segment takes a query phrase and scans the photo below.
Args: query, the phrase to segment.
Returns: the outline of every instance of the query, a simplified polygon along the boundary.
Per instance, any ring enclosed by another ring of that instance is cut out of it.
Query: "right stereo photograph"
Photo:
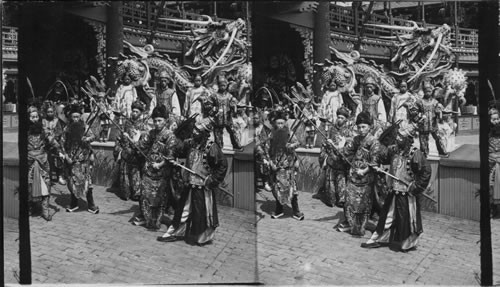
[[[259,283],[277,285],[345,285],[414,284],[493,285],[500,282],[492,267],[500,264],[500,175],[500,125],[500,107],[494,94],[498,89],[498,2],[462,1],[379,1],[282,2],[252,2],[251,26],[253,81],[251,100],[254,143],[258,268]]]

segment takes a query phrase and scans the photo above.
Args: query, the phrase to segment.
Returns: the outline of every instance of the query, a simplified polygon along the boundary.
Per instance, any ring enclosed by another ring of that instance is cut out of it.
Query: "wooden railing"
[[[154,27],[158,8],[151,2],[127,2],[123,1],[123,22],[125,26],[135,28],[150,30]],[[330,30],[345,34],[355,35],[353,10],[349,8],[331,5],[330,16]],[[478,31],[474,29],[458,28],[458,37],[457,39],[454,27],[451,27],[451,43],[453,47],[462,48],[478,48]],[[5,26],[2,29],[2,47],[17,47],[17,28]],[[183,24],[169,21],[159,21],[157,31],[169,33],[178,30],[184,30]],[[391,36],[390,30],[376,27],[365,26],[365,36],[377,38],[381,36]],[[167,17],[180,19],[183,18],[180,11],[174,9],[166,8],[160,17]],[[373,14],[369,22],[376,23],[389,24],[389,18],[385,17],[381,15]],[[394,25],[412,27],[411,21],[399,18],[392,18]],[[205,20],[198,14],[186,12],[183,17],[192,20]],[[361,25],[361,12],[358,19],[359,28]],[[427,27],[433,27],[438,25],[426,24]],[[225,19],[217,18],[212,20],[229,20]],[[416,22],[421,27],[422,23]]]
[[[354,18],[353,10],[350,8],[333,5],[331,5],[330,14],[330,26],[332,31],[346,34],[355,35]],[[476,29],[458,28],[458,38],[456,37],[455,28],[451,26],[451,31],[450,35],[451,39],[451,46],[459,48],[478,48],[478,32]],[[365,26],[364,31],[364,35],[367,37],[391,36],[391,30],[382,28],[369,26]],[[383,24],[390,24],[390,18],[382,15],[372,14],[368,23]],[[392,25],[412,27],[413,25],[411,21],[399,18],[392,18]],[[362,19],[362,13],[360,10],[358,20],[358,29],[361,29]],[[426,27],[436,27],[439,25],[427,24],[426,22]],[[393,32],[402,33],[405,31],[399,30],[392,30]],[[424,25],[420,22],[416,22],[420,26]]]
[[[4,26],[2,28],[2,47],[9,48],[17,48],[18,40],[18,28],[14,27]]]
[[[125,26],[143,29],[150,30],[154,27],[157,15],[159,12],[159,8],[152,2],[127,2],[123,1],[123,22]],[[207,21],[201,15],[189,12],[182,13],[178,10],[169,8],[165,8],[159,18],[170,18],[194,20],[200,20]],[[183,24],[170,21],[160,20],[158,22],[157,31],[164,32],[170,32],[189,29],[191,26],[195,29],[202,26],[190,25],[183,26]],[[228,20],[230,19],[213,18],[214,21],[224,20]]]

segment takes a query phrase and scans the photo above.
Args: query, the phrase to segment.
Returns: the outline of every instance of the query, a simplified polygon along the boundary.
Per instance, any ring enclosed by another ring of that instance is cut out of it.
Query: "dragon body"
[[[186,93],[189,88],[193,86],[192,80],[195,74],[201,74],[206,86],[212,86],[215,81],[217,75],[223,72],[228,73],[235,73],[239,83],[248,87],[251,82],[251,67],[248,63],[246,51],[248,45],[242,35],[246,23],[241,19],[229,22],[225,21],[215,22],[208,16],[203,15],[208,21],[197,21],[181,19],[162,19],[166,20],[207,27],[189,30],[193,35],[190,39],[190,47],[185,56],[191,58],[193,64],[181,66],[167,55],[161,55],[154,51],[153,45],[147,45],[141,48],[124,41],[129,53],[123,54],[116,58],[112,58],[117,63],[117,78],[121,79],[124,75],[129,75],[134,86],[143,88],[149,91],[148,82],[151,78],[150,72],[154,70],[167,72],[180,93]],[[175,31],[180,34],[187,31]],[[239,86],[237,90],[243,90]]]

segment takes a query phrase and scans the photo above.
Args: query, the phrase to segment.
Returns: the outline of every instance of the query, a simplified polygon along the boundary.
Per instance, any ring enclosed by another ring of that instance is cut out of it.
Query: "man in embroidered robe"
[[[350,162],[352,164],[349,171],[347,184],[345,194],[346,201],[344,207],[344,213],[345,221],[339,224],[337,229],[344,232],[351,231],[351,234],[362,237],[365,233],[365,228],[371,213],[374,188],[375,176],[374,172],[371,166],[378,165],[379,156],[382,151],[380,143],[370,132],[373,124],[373,120],[368,112],[362,112],[357,116],[356,123],[358,130],[358,135],[354,137],[352,142],[348,142],[341,151]]]
[[[128,139],[122,135],[120,137],[116,142],[113,154],[118,165],[119,183],[119,191],[118,196],[123,200],[132,199],[130,200],[138,201],[140,197],[141,169],[144,162],[143,156],[141,154],[122,152],[126,149],[133,149],[133,145],[137,144],[142,134],[147,133],[146,125],[141,116],[145,108],[143,104],[139,101],[137,101],[132,104],[132,111],[130,119],[126,119],[124,126],[125,132],[129,135],[131,140]]]
[[[323,190],[326,196],[326,201],[328,205],[342,207],[344,206],[345,200],[346,175],[348,167],[344,161],[340,157],[331,147],[333,145],[338,152],[343,147],[347,141],[351,141],[354,136],[353,125],[347,120],[351,112],[342,106],[336,112],[336,120],[328,132],[329,141],[324,143],[321,149],[320,155],[318,159],[321,167],[325,173],[325,179],[322,190]],[[315,198],[319,198],[320,196],[316,194]]]
[[[90,143],[96,138],[90,127],[83,122],[81,118],[82,112],[82,108],[78,105],[73,104],[68,107],[69,111],[70,121],[69,125],[65,127],[65,130],[61,139],[61,145],[63,150],[63,154],[66,161],[66,171],[68,174],[68,188],[71,194],[71,199],[70,206],[66,208],[66,212],[73,212],[79,209],[78,200],[86,197],[88,208],[88,212],[95,214],[99,213],[99,209],[94,202],[92,180],[91,176],[95,157]]]
[[[165,197],[167,196],[168,172],[168,160],[174,158],[175,147],[178,143],[177,139],[167,125],[169,114],[166,107],[160,104],[153,111],[151,117],[153,119],[154,129],[142,135],[137,144],[139,151],[128,148],[124,149],[124,156],[136,153],[146,156],[142,171],[142,179],[140,187],[140,193],[141,195],[139,200],[140,214],[134,218],[134,224],[139,226],[146,225],[147,229],[158,230],[161,224],[160,220],[163,215],[165,202]],[[124,133],[124,137],[128,137],[132,140],[128,133]]]
[[[187,152],[187,159],[186,166],[197,174],[184,171],[184,177],[189,184],[181,202],[185,202],[183,208],[176,210],[176,214],[172,225],[163,236],[156,238],[161,242],[170,242],[183,239],[187,242],[202,245],[211,242],[215,235],[215,231],[219,224],[217,208],[215,195],[215,191],[224,180],[228,169],[227,161],[220,147],[217,143],[209,142],[208,139],[213,128],[213,121],[209,118],[205,118],[197,122],[193,130],[192,138],[184,142],[184,147]]]
[[[400,251],[407,251],[416,248],[420,234],[423,232],[421,215],[418,197],[428,186],[432,172],[430,164],[426,160],[425,154],[416,148],[412,147],[413,139],[415,135],[415,131],[410,125],[408,128],[399,128],[396,140],[396,144],[392,145],[387,148],[387,153],[381,159],[381,163],[385,164],[390,163],[390,173],[400,180],[397,180],[391,177],[387,180],[390,192],[385,201],[383,209],[380,215],[376,230],[368,241],[360,246],[366,248],[376,248],[388,243],[395,245]],[[379,171],[380,167],[374,167],[375,170]]]
[[[41,207],[41,215],[46,221],[50,221],[53,218],[49,211],[50,192],[52,184],[50,179],[48,158],[47,154],[50,149],[54,149],[57,153],[59,150],[59,144],[55,141],[53,136],[45,132],[40,119],[38,110],[36,107],[30,106],[28,110],[29,120],[29,125],[27,138],[28,142],[27,147],[29,172],[28,173],[28,184],[30,207],[31,214],[35,214],[34,210],[39,204]]]
[[[285,204],[291,203],[293,215],[291,216],[295,219],[300,221],[304,219],[304,214],[299,210],[298,199],[298,191],[296,185],[296,172],[298,168],[298,159],[295,150],[300,145],[295,135],[292,136],[290,130],[286,124],[286,116],[284,112],[277,112],[274,117],[275,127],[272,131],[269,140],[269,152],[271,172],[272,188],[273,194],[276,200],[275,212],[270,216],[274,219],[281,218],[284,214],[283,210]]]

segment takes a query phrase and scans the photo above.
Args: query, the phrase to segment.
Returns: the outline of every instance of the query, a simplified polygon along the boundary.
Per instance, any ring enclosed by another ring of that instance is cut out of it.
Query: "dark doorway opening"
[[[305,71],[303,66],[304,56],[304,48],[300,34],[290,27],[288,23],[275,20],[263,15],[255,14],[253,24],[253,41],[252,45],[253,49],[252,65],[253,65],[254,84],[257,89],[265,85],[269,88],[274,90],[278,96],[283,92],[289,93],[290,87],[298,82],[305,83],[304,78]]]

